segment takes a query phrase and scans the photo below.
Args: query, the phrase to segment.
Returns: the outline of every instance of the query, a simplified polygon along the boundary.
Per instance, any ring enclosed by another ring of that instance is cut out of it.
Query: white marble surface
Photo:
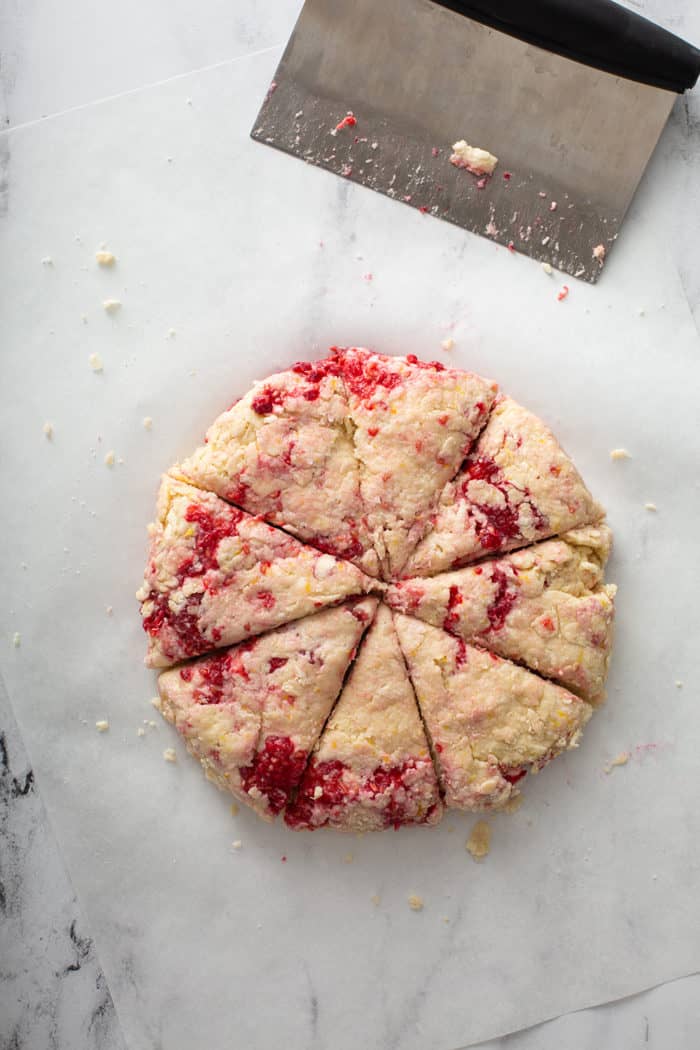
[[[221,40],[229,39],[227,55],[267,46],[278,32],[284,38],[293,17],[293,10],[267,5],[254,15],[239,6],[240,19],[234,19],[229,10],[209,11],[206,18],[201,16],[201,34],[188,33],[190,13],[179,23],[174,14],[143,14],[128,27],[121,23],[117,32],[109,33],[107,45],[95,26],[90,36],[90,21],[75,6],[75,20],[61,20],[60,33],[65,33],[74,60],[68,62],[61,58],[61,47],[56,46],[55,26],[51,24],[50,9],[40,5],[27,12],[8,16],[16,40],[25,42],[16,48],[15,68],[5,59],[1,65],[6,78],[4,86],[9,117],[12,124],[33,121],[44,114],[90,103],[104,96],[124,91],[183,72],[192,67],[208,66],[221,60]],[[529,1033],[510,1037],[493,1045],[543,1048],[550,1045],[586,1046],[599,1037],[604,1043],[615,1037],[621,1046],[656,1045],[690,1046],[699,1032],[690,1007],[693,992],[697,993],[697,982],[687,979],[623,1003],[561,1019]],[[693,223],[687,221],[689,215],[697,215],[697,197],[693,198],[693,176],[697,177],[699,152],[697,127],[693,122],[693,113],[698,113],[697,98],[687,106],[679,106],[664,141],[671,164],[665,164],[663,156],[658,157],[648,180],[647,194],[653,195],[655,186],[665,179],[672,205],[668,210],[669,246],[676,257],[694,306],[698,307],[698,254],[685,230],[692,230]],[[40,1024],[47,1011],[37,1008],[33,1022],[31,1006],[24,1007],[24,1003],[56,1002],[56,990],[49,980],[44,980],[35,964],[22,984],[22,953],[7,957],[15,960],[10,971],[18,974],[5,983],[4,991],[14,1008],[10,1015],[0,1009],[0,1017],[10,1016],[12,1027],[7,1033],[0,1028],[0,1038],[8,1041],[8,1046],[33,1046],[47,1045],[70,1046],[74,1050],[81,1045],[80,1039],[89,1038],[90,1018],[96,1006],[85,991],[82,1018],[76,1005],[55,1012],[53,1035],[47,1036],[41,1028],[18,1029],[20,1014],[23,1024]],[[142,313],[133,318],[137,326],[142,326],[146,337],[140,349],[172,320],[164,311],[168,303],[168,285],[159,286],[153,272],[147,273],[151,308],[156,317],[147,317],[146,296],[141,299]],[[16,866],[10,880],[13,886],[29,887],[20,904],[23,912],[29,916],[35,930],[51,921],[31,902],[29,874],[18,879]],[[114,235],[118,212],[105,207],[102,211],[99,224],[82,233],[95,240]],[[313,333],[315,324],[324,329],[331,328],[333,305],[318,303],[308,320],[308,333]],[[18,780],[14,770],[6,779],[6,793],[16,814],[24,795],[14,785],[24,786],[24,780]],[[697,15],[689,11],[684,16],[679,5],[673,27],[692,36],[692,27],[697,24]],[[72,899],[71,892],[65,883],[63,894],[57,892],[53,902],[60,916],[71,915]],[[68,920],[68,940],[78,953],[85,951],[82,918],[73,926],[75,941],[70,940],[72,917]],[[46,139],[38,138],[37,156],[44,141],[49,152],[56,149],[56,142],[66,126],[58,124],[55,131],[50,131],[47,121]],[[105,120],[113,120],[116,133],[127,131],[122,122],[124,111],[111,110],[108,104],[99,110]],[[82,335],[75,334],[66,342],[65,334],[59,329],[61,352],[67,352],[72,338],[81,353],[89,341]],[[17,953],[17,943],[33,939],[26,927],[21,931],[11,923],[4,928],[13,936],[15,947],[11,950]],[[29,818],[22,818],[38,837],[49,832],[38,813]],[[13,856],[26,855],[29,873],[36,871],[36,860],[31,851],[14,848]],[[103,343],[117,352],[119,335],[100,333],[100,349]],[[196,331],[199,338],[216,338],[216,317],[208,330],[200,328]],[[149,93],[144,93],[143,102],[157,116],[157,104]],[[147,47],[149,32],[138,33],[144,18],[148,19],[153,42]],[[178,304],[177,311],[182,319],[181,338],[189,320],[185,310]],[[180,368],[195,346],[185,346],[183,356],[174,356]],[[41,309],[41,300],[29,295],[29,309]],[[370,331],[370,316],[362,310],[364,330]],[[47,973],[53,974],[59,970],[59,964],[48,963]],[[157,147],[165,153],[170,144],[158,140]],[[81,276],[76,262],[75,281],[92,280]],[[144,54],[132,46],[136,37],[144,49]],[[47,65],[50,76],[45,78],[47,55],[56,63]],[[39,250],[39,239],[35,234],[31,248]],[[53,249],[52,243],[41,248],[41,255]],[[219,286],[217,294],[227,295],[227,286]],[[43,59],[41,77],[37,72],[39,56]],[[105,1046],[107,1038],[117,1039],[118,1035],[104,1036],[100,1045]],[[154,285],[158,307],[152,309]],[[48,852],[53,848],[49,837],[45,848]],[[36,129],[32,134],[45,134],[45,129]],[[80,295],[85,295],[85,285],[79,285]],[[170,242],[163,247],[171,250],[176,244]],[[237,32],[228,30],[235,20]],[[685,202],[682,208],[676,207],[679,200]],[[44,319],[47,326],[50,322],[48,312]],[[262,256],[257,254],[254,261],[260,261]],[[446,241],[455,234],[445,234]],[[425,1045],[432,1045],[427,1035]],[[162,31],[159,37],[156,31],[159,26]],[[11,827],[9,834],[17,838]],[[107,1009],[104,1016],[112,1016]],[[72,26],[72,35],[66,31]],[[130,248],[136,248],[130,239]],[[685,1009],[678,1009],[685,1002]],[[160,160],[167,163],[164,155]]]

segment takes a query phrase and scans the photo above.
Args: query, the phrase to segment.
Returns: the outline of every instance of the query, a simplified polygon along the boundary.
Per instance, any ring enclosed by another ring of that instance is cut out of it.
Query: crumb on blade
[[[116,256],[111,251],[105,250],[100,250],[96,252],[96,260],[99,266],[108,267],[113,266],[116,261]]]
[[[145,416],[142,421],[144,429],[151,431],[152,427],[153,421],[151,416]]]
[[[234,802],[234,803],[231,804],[230,809],[231,815],[236,816],[239,812],[239,808],[238,804]]]
[[[549,209],[552,212],[556,211],[558,206],[557,202],[553,200],[550,204]]]
[[[161,699],[159,695],[151,698],[150,702],[153,707],[160,711],[161,709]]]
[[[240,850],[242,846],[242,840],[238,839],[240,840],[235,840],[232,842],[232,846],[234,850]]]
[[[593,248],[592,255],[595,260],[598,261],[601,266],[603,265],[606,255],[607,250],[604,244],[600,243]]]
[[[656,512],[658,509],[656,504],[652,502],[648,502],[644,504],[644,506],[646,510],[652,512]]]
[[[542,269],[548,276],[553,274],[553,269],[550,263],[544,262],[542,265]]]
[[[630,454],[627,449],[621,447],[610,450],[610,456],[611,460],[618,461],[632,458]]]
[[[12,641],[14,648],[19,648],[21,644],[21,636],[19,632],[14,632]]]
[[[113,607],[110,605],[106,605],[105,610],[106,614],[109,616],[113,615]]]
[[[113,450],[109,450],[106,454],[104,458],[104,462],[106,466],[111,467],[115,464],[115,454]]]
[[[683,688],[683,681],[681,680],[676,680],[674,684],[675,684],[676,688],[680,689]]]
[[[142,726],[137,729],[137,736],[142,737],[146,736],[145,735],[145,730]]]
[[[489,825],[485,820],[480,820],[476,822],[466,843],[466,848],[475,860],[481,860],[489,853],[490,847],[491,830]]]
[[[109,730],[110,726],[108,720],[100,720],[95,723],[96,728],[100,733],[105,732]]]
[[[375,894],[370,897],[371,902],[375,907],[379,905],[381,900],[380,896],[377,894]]]
[[[503,808],[503,812],[510,814],[512,814],[518,811],[524,802],[524,795],[521,793],[511,797]]]
[[[498,163],[498,158],[488,151],[478,147],[471,146],[463,139],[454,143],[452,147],[453,151],[449,159],[453,166],[467,170],[477,176],[491,176]]]
[[[44,434],[49,441],[53,439],[54,431],[53,424],[47,420],[43,425],[42,429]]]
[[[98,353],[92,353],[89,357],[89,362],[91,369],[95,372],[101,372],[103,369],[103,363],[101,358]]]
[[[452,338],[447,338],[441,341],[441,347],[444,351],[448,352],[452,350],[455,344],[455,340]]]
[[[163,752],[163,758],[166,762],[173,763],[177,762],[177,754],[173,748],[166,748]]]
[[[348,864],[349,864],[353,863],[354,859],[354,855],[351,853],[347,853],[343,858],[343,863]]]
[[[121,301],[114,299],[109,298],[103,301],[102,305],[104,309],[107,313],[116,313],[121,307]]]
[[[423,910],[424,906],[423,898],[417,895],[410,895],[408,898],[408,903],[411,910],[415,911],[419,911]]]
[[[170,329],[169,327],[167,334],[167,338],[173,339],[175,338],[177,333],[175,329],[171,327]]]
[[[41,259],[42,266],[53,266],[53,261],[52,257],[48,256],[46,256]]]

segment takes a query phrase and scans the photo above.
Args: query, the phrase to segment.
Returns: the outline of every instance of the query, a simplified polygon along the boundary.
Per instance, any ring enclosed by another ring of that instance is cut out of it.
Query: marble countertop
[[[67,110],[98,105],[108,97],[136,91],[198,69],[205,69],[235,57],[278,47],[288,36],[300,6],[297,0],[203,0],[194,11],[181,0],[145,5],[126,0],[108,26],[88,0],[66,0],[59,13],[49,0],[40,0],[30,8],[8,7],[0,18],[0,116],[5,129],[53,119]],[[7,698],[0,684],[0,1047],[16,1050],[64,1049],[134,1050],[125,1041],[93,940],[43,805]],[[676,981],[623,1001],[569,1015],[481,1046],[483,1050],[537,1050],[599,1046],[684,1049],[700,1045],[699,975]],[[700,249],[695,241],[700,201],[700,92],[677,104],[660,148],[673,147],[680,160],[676,188],[685,203],[682,209],[669,209],[668,242],[697,322],[700,318]],[[700,11],[692,0],[646,0],[629,4],[689,38],[700,42]],[[0,169],[7,156],[9,139],[0,131]],[[0,177],[0,209],[4,183]]]

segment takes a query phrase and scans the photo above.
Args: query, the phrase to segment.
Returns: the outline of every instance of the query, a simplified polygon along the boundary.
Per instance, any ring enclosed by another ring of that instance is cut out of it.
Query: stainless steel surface
[[[424,0],[354,0],[307,0],[253,129],[253,137],[349,179],[546,262],[574,276],[595,282],[602,269],[592,250],[601,243],[609,253],[640,178],[676,99],[675,93],[618,78],[531,46]],[[499,156],[495,174],[481,189],[475,176],[448,163],[452,142],[462,138]],[[358,123],[333,133],[347,111],[352,111]]]

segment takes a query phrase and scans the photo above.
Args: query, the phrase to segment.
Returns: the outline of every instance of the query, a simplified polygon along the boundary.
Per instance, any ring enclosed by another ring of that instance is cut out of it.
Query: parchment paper
[[[90,923],[127,1038],[134,1050],[285,1046],[293,1050],[448,1050],[699,969],[697,877],[700,854],[697,759],[700,738],[697,638],[700,344],[673,268],[664,257],[661,207],[653,175],[636,203],[607,273],[596,290],[571,281],[569,297],[557,302],[562,279],[546,276],[538,265],[249,141],[247,135],[278,56],[274,54],[231,64],[19,131],[10,136],[8,210],[2,221],[2,424],[3,536],[2,671],[49,810]],[[473,818],[449,816],[441,828],[355,839],[331,834],[297,835],[241,812],[236,818],[165,726],[137,728],[158,715],[148,706],[155,679],[141,666],[144,644],[135,602],[159,472],[198,443],[208,422],[259,376],[344,341],[450,360],[490,376],[550,422],[609,511],[617,542],[609,577],[620,585],[617,640],[608,705],[593,718],[581,748],[526,784],[526,802],[515,816],[493,818],[492,852],[480,865],[464,850]],[[119,257],[114,270],[97,269],[93,253],[103,240]],[[632,754],[627,766],[603,770],[624,749]],[[633,459],[612,463],[609,450],[628,447]],[[101,308],[108,296],[123,303],[114,316]],[[408,894],[423,896],[422,912],[409,910]],[[105,368],[94,374],[87,359],[97,351]],[[163,763],[163,749],[176,747],[178,764]],[[439,346],[449,335],[456,341],[449,356]]]

